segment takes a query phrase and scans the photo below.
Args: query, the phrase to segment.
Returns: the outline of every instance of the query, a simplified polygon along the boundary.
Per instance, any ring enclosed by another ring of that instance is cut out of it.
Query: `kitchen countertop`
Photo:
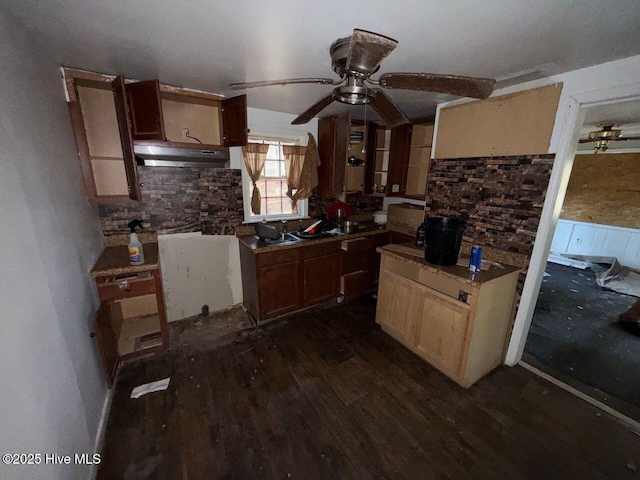
[[[314,239],[308,239],[298,242],[281,245],[267,245],[258,239],[253,235],[238,236],[239,241],[250,248],[255,254],[268,252],[285,250],[330,242],[346,240],[354,238],[388,232],[385,225],[377,225],[372,222],[363,222],[359,225],[364,225],[365,229],[357,231],[357,233],[332,236]]]
[[[141,265],[131,265],[129,260],[128,245],[109,246],[105,248],[92,269],[91,274],[95,277],[124,275],[153,270],[159,268],[159,262],[158,243],[143,243],[143,250],[145,263]]]
[[[453,266],[442,266],[428,263],[424,259],[423,254],[423,250],[410,247],[406,245],[386,245],[388,246],[378,247],[377,251],[382,254],[416,265],[423,269],[460,281],[475,287],[505,275],[521,270],[521,268],[514,266],[501,263],[504,268],[500,268],[492,265],[488,270],[483,270],[474,274],[470,271],[468,266],[455,265]],[[411,251],[411,253],[404,253]]]

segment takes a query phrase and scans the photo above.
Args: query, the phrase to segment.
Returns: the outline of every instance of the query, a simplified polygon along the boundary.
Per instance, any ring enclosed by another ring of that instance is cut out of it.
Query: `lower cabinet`
[[[329,242],[317,245],[299,246],[292,248],[256,253],[241,241],[240,249],[243,289],[243,302],[246,309],[257,323],[318,303],[336,298],[340,295],[339,290],[339,275],[340,269],[339,242]]]
[[[149,271],[113,276],[99,276],[95,279],[101,304],[94,318],[94,334],[100,353],[106,378],[111,387],[119,366],[122,361],[162,350],[169,347],[169,334],[167,326],[160,271],[154,269]]]
[[[384,331],[462,386],[466,388],[500,364],[512,311],[519,270],[511,267],[504,274],[485,282],[472,283],[457,279],[449,273],[438,273],[437,269],[422,265],[414,259],[405,259],[383,253],[378,292],[376,321]]]
[[[259,271],[259,287],[262,310],[265,318],[274,317],[302,307],[298,293],[302,284],[297,258],[295,261],[273,265],[261,267]]]
[[[337,281],[339,272],[339,255],[337,251],[336,253],[303,260],[304,264],[304,306],[306,306],[336,298],[338,295]]]
[[[412,307],[411,303],[416,287],[414,282],[394,273],[383,271],[380,275],[379,283],[376,321],[387,329],[395,338],[403,340],[408,343],[415,344],[417,323],[416,313]]]
[[[432,362],[454,375],[459,375],[461,371],[462,359],[469,323],[470,306],[461,302],[438,293],[424,286],[419,285],[414,288],[413,304],[415,311],[417,331],[414,347]]]
[[[340,288],[341,294],[347,296],[358,295],[371,290],[375,285],[378,280],[378,274],[380,266],[380,253],[377,252],[377,247],[385,245],[389,243],[389,232],[385,231],[374,234],[341,241],[341,265]]]

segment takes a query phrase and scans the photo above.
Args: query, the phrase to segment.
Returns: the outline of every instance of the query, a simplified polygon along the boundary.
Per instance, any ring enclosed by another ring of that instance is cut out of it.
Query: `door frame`
[[[640,82],[618,87],[603,89],[569,96],[567,111],[561,129],[556,156],[550,178],[532,253],[505,361],[507,365],[514,366],[520,362],[523,354],[551,245],[564,200],[577,148],[580,132],[583,125],[587,109],[598,106],[640,100]]]

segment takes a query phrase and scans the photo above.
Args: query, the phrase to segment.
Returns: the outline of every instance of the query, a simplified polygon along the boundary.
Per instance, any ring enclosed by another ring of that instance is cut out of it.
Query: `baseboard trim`
[[[521,361],[517,364],[530,371],[536,375],[557,386],[586,402],[607,413],[626,426],[639,436],[640,434],[640,422],[637,421],[627,416],[594,398],[567,384],[556,378],[529,364],[524,361]]]
[[[108,390],[104,401],[100,419],[94,443],[94,453],[100,454],[101,452],[104,440],[108,418],[113,397],[114,388]],[[88,480],[95,480],[99,465],[92,464],[90,468],[88,476]]]

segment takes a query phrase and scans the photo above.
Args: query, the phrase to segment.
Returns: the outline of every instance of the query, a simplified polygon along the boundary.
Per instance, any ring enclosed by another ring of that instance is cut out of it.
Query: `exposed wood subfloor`
[[[119,376],[109,419],[98,479],[212,479],[301,479],[506,478],[510,479],[601,478],[636,478],[636,466],[640,467],[640,437],[604,413],[521,368],[500,368],[468,390],[460,388],[379,330],[374,322],[375,306],[371,299],[363,298],[340,305],[310,310],[270,325],[259,327],[212,350],[183,349],[140,360],[125,367]],[[133,386],[171,376],[170,389],[133,400],[128,397]]]

